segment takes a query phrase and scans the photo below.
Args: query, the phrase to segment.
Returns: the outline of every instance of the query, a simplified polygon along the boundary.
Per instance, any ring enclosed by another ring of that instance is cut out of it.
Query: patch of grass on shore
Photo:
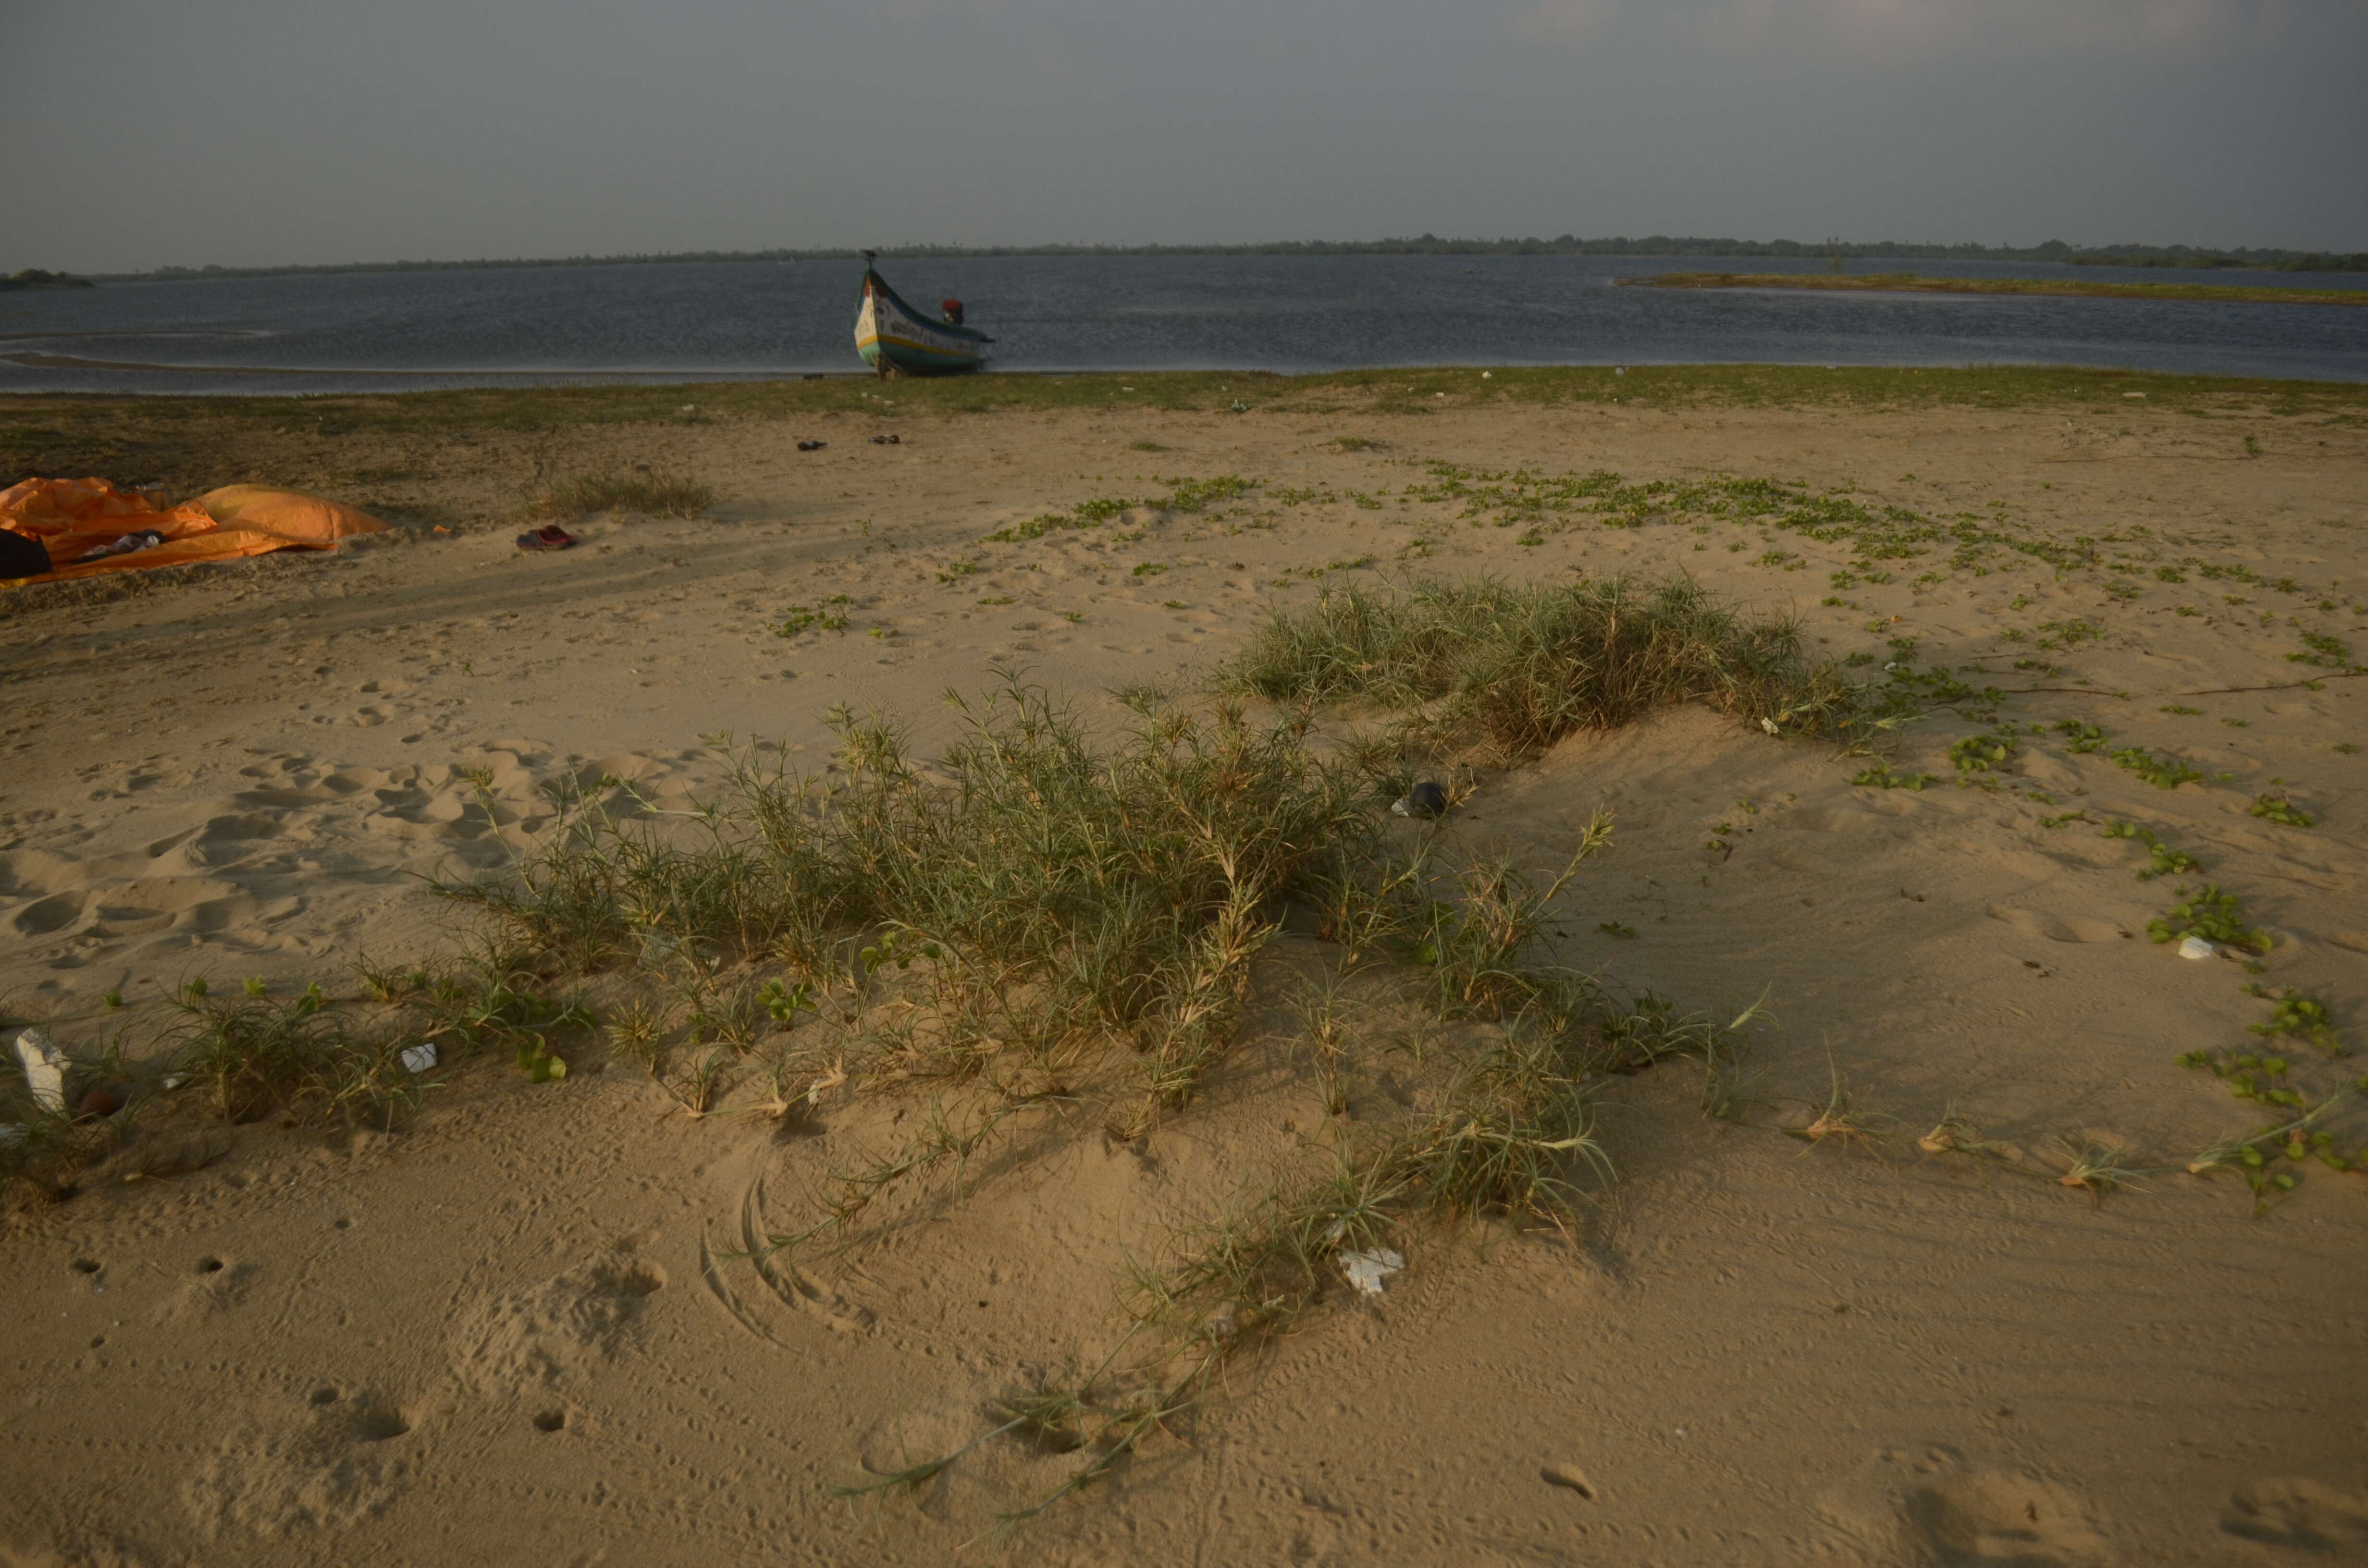
[[[1739,274],[1722,272],[1688,272],[1619,278],[1619,285],[1686,290],[1738,289],[1782,289],[1832,291],[1937,292],[2333,305],[2368,306],[2368,290],[2326,289],[2045,278],[1991,278],[1926,277],[1908,272],[1879,274]]]
[[[1848,545],[1851,557],[1828,581],[1837,588],[1855,588],[1861,580],[1886,584],[1885,568],[1949,547],[1948,567],[1983,571],[2013,553],[2061,569],[2098,565],[2097,540],[2079,537],[2068,543],[1964,515],[1942,521],[1895,505],[1762,479],[1721,475],[1707,479],[1634,482],[1611,470],[1554,474],[1532,469],[1481,470],[1434,460],[1423,465],[1430,482],[1404,492],[1419,502],[1460,504],[1457,517],[1467,522],[1551,528],[1564,517],[1583,517],[1608,528],[1635,528],[1660,521],[1710,519],[1794,533],[1820,543]]]
[[[1876,410],[1942,407],[2082,409],[2125,417],[2124,393],[2142,391],[2154,409],[2368,419],[2368,387],[2343,382],[2152,374],[2078,367],[1835,367],[1777,365],[1661,365],[1495,368],[1485,381],[1478,368],[1374,369],[1301,376],[1244,371],[1170,371],[1077,375],[1009,373],[901,381],[883,395],[871,378],[852,375],[814,381],[692,382],[667,386],[563,386],[256,398],[0,394],[0,484],[29,473],[108,472],[135,462],[142,472],[187,472],[189,482],[250,462],[241,442],[278,453],[273,438],[506,431],[536,433],[633,424],[680,426],[682,402],[695,396],[704,421],[803,425],[834,417],[882,422],[1061,410],[1219,413],[1239,400],[1258,413],[1418,415],[1476,403],[1668,407],[1787,406]]]
[[[634,470],[575,475],[552,483],[534,494],[523,510],[523,517],[569,521],[599,513],[617,512],[658,517],[696,517],[712,507],[715,498],[712,487],[685,475]]]
[[[507,877],[440,889],[486,910],[518,943],[588,971],[660,951],[707,970],[754,960],[787,964],[817,988],[851,975],[867,983],[890,962],[927,996],[926,1024],[893,1049],[910,1072],[965,1078],[1008,1059],[1059,1074],[1115,1033],[1144,1055],[1144,1088],[1156,1107],[1179,1108],[1226,1037],[1244,993],[1247,962],[1273,927],[1277,908],[1327,858],[1351,858],[1374,830],[1369,788],[1305,747],[1302,728],[1254,724],[1235,707],[1202,719],[1164,714],[1111,752],[1097,753],[1069,713],[1042,690],[1012,683],[969,714],[970,734],[941,759],[955,785],[932,785],[912,767],[892,724],[838,712],[840,775],[828,790],[744,756],[727,796],[700,813],[689,836],[587,801],[574,802],[565,827]]]
[[[1820,733],[1845,730],[1858,719],[1861,697],[1834,666],[1807,656],[1797,623],[1787,618],[1745,618],[1687,578],[1647,585],[1615,577],[1547,585],[1418,578],[1401,590],[1327,587],[1312,607],[1275,612],[1220,676],[1230,687],[1283,702],[1326,703],[1358,699],[1411,714],[1422,737],[1509,761],[1534,755],[1577,730],[1613,728],[1668,704],[1700,700],[1782,733]]]

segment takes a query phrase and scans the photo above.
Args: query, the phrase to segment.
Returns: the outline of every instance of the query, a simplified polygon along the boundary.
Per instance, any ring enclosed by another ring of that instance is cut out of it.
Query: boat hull
[[[984,347],[993,340],[982,334],[929,321],[901,300],[876,274],[867,272],[863,295],[855,324],[856,346],[862,359],[876,369],[918,375],[957,374],[977,370],[984,361]]]

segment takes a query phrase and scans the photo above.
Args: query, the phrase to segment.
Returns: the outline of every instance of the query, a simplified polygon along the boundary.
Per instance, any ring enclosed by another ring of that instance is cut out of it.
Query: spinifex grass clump
[[[523,516],[568,520],[605,512],[623,512],[656,516],[695,517],[712,507],[716,497],[712,487],[685,475],[637,471],[575,475],[552,483],[529,498]]]
[[[1377,831],[1370,788],[1307,747],[1301,724],[1253,725],[1236,706],[1209,715],[1158,714],[1110,750],[1095,748],[1068,710],[1040,689],[1012,684],[969,714],[969,734],[940,759],[951,783],[928,782],[910,766],[891,726],[838,713],[840,778],[827,788],[743,760],[723,797],[696,812],[635,819],[573,800],[562,828],[507,877],[440,890],[487,908],[523,943],[588,970],[665,950],[706,970],[740,960],[782,962],[821,983],[871,972],[891,957],[927,1000],[928,1027],[914,1045],[939,1071],[957,1071],[1010,1049],[1049,1065],[1089,1041],[1122,1033],[1152,1059],[1154,1096],[1171,1107],[1188,1097],[1201,1064],[1230,1033],[1250,957],[1320,857],[1334,864]]]
[[[1512,585],[1492,580],[1416,579],[1400,590],[1328,589],[1306,610],[1277,612],[1224,673],[1229,686],[1275,700],[1325,702],[1360,698],[1419,712],[1418,727],[1434,738],[1513,759],[1535,754],[1581,728],[1613,728],[1668,704],[1702,700],[1776,731],[1812,733],[1847,728],[1858,716],[1860,694],[1803,649],[1798,625],[1787,618],[1746,619],[1686,578],[1648,585],[1613,577],[1554,585]]]
[[[177,1050],[174,1065],[201,1092],[211,1112],[232,1121],[248,1120],[276,1110],[316,1117],[400,1109],[415,1094],[412,1076],[397,1060],[401,1043],[393,1037],[356,1028],[345,1014],[324,1008],[316,987],[290,1002],[244,994],[233,1000],[213,998],[200,981],[183,989],[173,1003],[182,1020],[168,1038]]]

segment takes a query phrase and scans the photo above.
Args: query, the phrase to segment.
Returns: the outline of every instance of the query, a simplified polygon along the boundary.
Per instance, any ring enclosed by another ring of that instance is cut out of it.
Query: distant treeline
[[[34,289],[63,289],[93,287],[88,280],[75,276],[37,268],[25,268],[12,275],[0,276],[0,290],[12,290]]]
[[[1008,256],[1472,255],[1476,256],[1577,255],[1645,257],[1773,256],[1829,258],[1995,260],[2152,267],[2232,267],[2293,271],[2368,271],[2368,252],[2341,255],[2272,249],[2207,250],[2184,245],[2080,247],[2058,240],[2027,247],[1964,244],[1762,241],[1654,235],[1588,240],[1567,234],[1554,238],[1453,239],[1426,233],[1417,237],[1363,241],[1299,241],[1234,244],[1073,244],[998,245],[908,244],[877,247],[880,256],[894,258]],[[738,263],[851,260],[863,253],[853,246],[437,261],[426,260],[244,267],[162,267],[144,272],[97,276],[104,282],[296,275],[679,263]]]
[[[2368,252],[2340,253],[2299,253],[2270,249],[2219,251],[2177,245],[2165,247],[2124,245],[2083,252],[2068,257],[2073,265],[2100,265],[2140,267],[2237,268],[2302,272],[2368,272]]]

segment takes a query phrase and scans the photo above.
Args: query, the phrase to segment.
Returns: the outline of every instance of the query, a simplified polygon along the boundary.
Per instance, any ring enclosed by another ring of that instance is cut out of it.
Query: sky
[[[0,266],[77,270],[906,244],[1212,243],[1413,235],[1699,234],[1756,238],[2176,244],[2368,250],[2368,0],[0,0],[0,49],[11,86],[0,165]]]

